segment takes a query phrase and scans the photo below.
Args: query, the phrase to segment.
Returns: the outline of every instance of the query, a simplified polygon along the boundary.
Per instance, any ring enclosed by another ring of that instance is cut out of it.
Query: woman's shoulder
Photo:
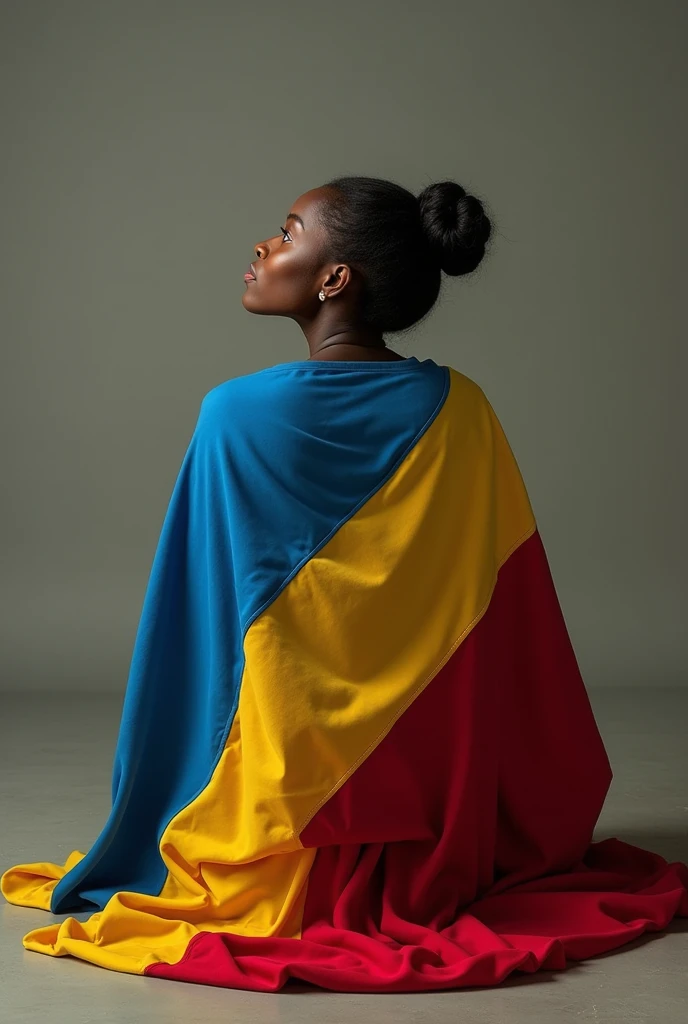
[[[492,409],[490,402],[481,384],[476,380],[464,372],[459,370],[449,364],[446,368],[449,375],[450,390],[454,393],[454,396],[460,395],[462,401],[471,403],[472,407],[488,410]]]
[[[278,374],[267,373],[264,369],[235,376],[220,382],[209,389],[202,398],[201,407],[214,408],[243,401],[259,399],[284,387],[284,382]]]

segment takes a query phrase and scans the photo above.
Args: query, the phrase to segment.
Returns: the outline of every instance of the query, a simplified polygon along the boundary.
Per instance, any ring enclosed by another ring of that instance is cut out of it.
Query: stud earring
[[[321,289],[319,293],[319,297],[321,301],[324,301],[326,297],[324,290]]]

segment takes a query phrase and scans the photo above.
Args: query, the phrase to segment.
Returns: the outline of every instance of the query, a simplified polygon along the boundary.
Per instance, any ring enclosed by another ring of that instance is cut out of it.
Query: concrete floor
[[[231,1021],[289,1024],[293,1022],[403,1024],[407,1022],[506,1024],[571,1021],[604,1024],[676,1024],[688,1020],[688,919],[676,919],[665,932],[646,935],[618,951],[571,965],[566,971],[513,975],[500,986],[420,995],[349,995],[323,992],[303,985],[276,995],[243,992],[114,973],[71,958],[53,958],[25,951],[20,940],[27,930],[57,920],[44,912],[13,907],[0,900],[0,1018],[8,1024],[108,1022],[112,1024],[199,1024]],[[62,862],[73,849],[87,850],[100,831],[109,810],[110,772],[122,698],[0,695],[0,822],[0,871],[16,863],[44,860]],[[642,690],[614,689],[589,692],[616,776],[593,838],[616,837],[658,852],[668,859],[688,862],[688,690]]]

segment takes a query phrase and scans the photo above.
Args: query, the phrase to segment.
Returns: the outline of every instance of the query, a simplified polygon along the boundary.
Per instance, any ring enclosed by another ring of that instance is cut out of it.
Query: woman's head
[[[484,256],[492,225],[480,200],[451,180],[426,186],[418,197],[394,182],[367,176],[338,177],[300,196],[277,234],[256,245],[255,281],[247,282],[242,304],[251,312],[291,316],[303,326],[320,316],[339,316],[351,328],[357,324],[380,334],[404,331],[419,322],[432,309],[440,290],[442,271],[452,276],[466,275],[476,268]],[[327,300],[318,299],[321,288]]]

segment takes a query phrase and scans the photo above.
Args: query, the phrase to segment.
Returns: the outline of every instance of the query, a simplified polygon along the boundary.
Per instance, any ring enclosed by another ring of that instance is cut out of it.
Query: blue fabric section
[[[204,790],[220,757],[236,711],[244,665],[243,638],[249,626],[313,554],[384,484],[437,415],[449,391],[449,370],[430,359],[389,362],[302,361],[282,364],[219,384],[203,398],[196,426],[173,489],[152,566],[134,645],[114,762],[111,811],[105,826],[85,858],[61,879],[52,895],[51,910],[55,914],[102,907],[116,891],[159,893],[168,873],[159,851],[159,841],[170,819]]]

